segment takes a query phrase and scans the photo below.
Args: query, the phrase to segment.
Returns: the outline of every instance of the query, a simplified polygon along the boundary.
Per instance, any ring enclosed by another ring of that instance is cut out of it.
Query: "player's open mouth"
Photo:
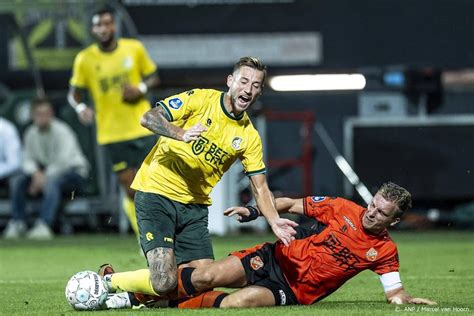
[[[247,103],[251,101],[251,98],[247,96],[243,95],[239,96],[238,98],[241,103]]]

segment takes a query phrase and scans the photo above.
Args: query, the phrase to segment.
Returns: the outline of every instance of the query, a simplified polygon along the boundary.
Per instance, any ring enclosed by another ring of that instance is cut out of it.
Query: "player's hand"
[[[89,108],[91,107],[86,107],[85,109],[80,112],[79,112],[78,116],[80,121],[83,125],[91,125],[94,121],[95,114],[94,113],[93,109]]]
[[[245,217],[246,217],[250,215],[250,212],[248,208],[247,207],[235,206],[236,207],[231,207],[225,210],[224,213],[225,216],[231,217],[235,215],[237,215],[236,219],[240,222],[244,216]]]
[[[45,174],[41,171],[36,171],[32,176],[30,185],[29,185],[28,189],[28,193],[33,196],[35,196],[41,192],[43,190],[46,178],[45,179]]]
[[[272,230],[276,237],[284,243],[284,245],[288,246],[289,245],[291,241],[295,239],[294,235],[296,234],[294,227],[296,227],[299,225],[297,223],[288,219],[282,218],[277,218],[271,225]]]
[[[429,299],[419,298],[410,298],[408,301],[409,304],[417,304],[432,305],[436,305],[438,304],[434,301],[428,300]]]
[[[197,140],[202,133],[208,129],[200,123],[198,123],[187,130],[186,129],[182,137],[182,141],[186,142],[187,143]]]
[[[138,88],[126,83],[123,87],[122,95],[123,101],[127,102],[128,103],[134,103],[144,96],[143,95],[142,93]]]

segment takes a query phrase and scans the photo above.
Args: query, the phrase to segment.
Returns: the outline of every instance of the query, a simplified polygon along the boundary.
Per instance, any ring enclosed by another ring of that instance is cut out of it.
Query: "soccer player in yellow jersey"
[[[280,218],[276,210],[273,196],[268,187],[265,175],[261,140],[245,111],[255,102],[262,92],[266,75],[266,67],[255,57],[243,57],[235,65],[232,74],[227,77],[228,92],[224,92],[208,89],[195,89],[164,99],[142,117],[141,124],[154,133],[162,136],[146,158],[133,181],[132,188],[136,190],[135,200],[141,245],[147,259],[148,269],[113,274],[109,264],[100,268],[110,292],[119,290],[154,295],[164,295],[173,293],[177,286],[177,266],[197,267],[210,264],[214,258],[208,227],[208,207],[211,203],[210,192],[222,176],[237,159],[241,161],[248,176],[259,209],[266,218],[276,236],[287,245],[294,238],[296,222]]]
[[[138,231],[133,200],[134,196],[134,190],[130,186],[138,168],[156,141],[156,136],[139,124],[141,116],[151,108],[150,104],[144,97],[148,89],[157,86],[159,82],[155,63],[151,60],[142,44],[138,40],[130,39],[115,39],[115,32],[116,27],[113,12],[108,9],[101,9],[92,16],[92,32],[97,42],[81,51],[75,58],[68,99],[78,114],[80,121],[84,124],[91,124],[95,118],[97,129],[97,140],[99,144],[104,145],[112,161],[113,171],[117,173],[118,178],[127,195],[124,204],[124,208],[137,235]],[[88,90],[94,102],[94,110],[83,102],[83,90]]]

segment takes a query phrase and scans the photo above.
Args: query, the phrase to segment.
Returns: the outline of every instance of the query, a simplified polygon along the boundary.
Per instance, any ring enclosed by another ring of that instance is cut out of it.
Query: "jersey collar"
[[[225,106],[224,101],[225,93],[223,92],[222,91],[220,101],[221,107],[225,115],[231,119],[234,120],[238,121],[239,120],[244,116],[244,112],[242,112],[239,116],[235,117],[230,114],[227,110]]]

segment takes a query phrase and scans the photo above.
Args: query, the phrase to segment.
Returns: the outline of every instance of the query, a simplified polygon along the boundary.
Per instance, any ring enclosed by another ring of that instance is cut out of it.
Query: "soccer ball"
[[[83,271],[77,273],[71,277],[66,286],[65,293],[67,301],[71,304],[74,309],[79,310],[96,310],[101,308],[104,304],[108,296],[108,292],[101,277],[96,273],[92,271]]]

